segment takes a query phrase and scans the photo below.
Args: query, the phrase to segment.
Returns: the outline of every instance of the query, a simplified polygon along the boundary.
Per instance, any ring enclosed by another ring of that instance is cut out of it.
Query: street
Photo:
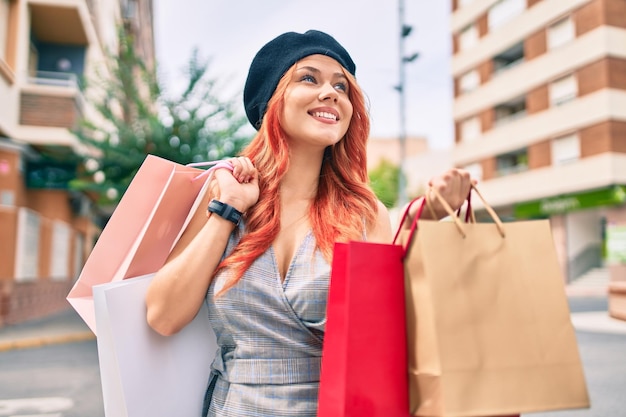
[[[96,340],[91,341],[51,345],[36,348],[12,350],[0,353],[0,416],[75,417],[104,417],[98,362]]]
[[[8,350],[0,353],[0,417],[104,417],[96,344],[95,340],[47,345],[41,347]],[[623,332],[612,333],[576,330],[592,405],[591,409],[571,410],[525,414],[526,416],[543,417],[626,417],[626,322]],[[606,312],[606,298],[570,298],[571,313]]]

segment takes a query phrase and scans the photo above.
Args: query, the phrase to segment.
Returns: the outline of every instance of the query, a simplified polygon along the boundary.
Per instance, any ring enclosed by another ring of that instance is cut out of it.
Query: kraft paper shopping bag
[[[495,212],[483,199],[485,207],[492,217],[493,223],[464,223],[447,207],[451,222],[417,221],[412,232],[402,232],[401,242],[407,249],[405,262],[407,325],[411,411],[413,415],[457,417],[498,415],[573,408],[584,408],[590,405],[575,333],[571,321],[562,277],[553,242],[549,222],[545,220],[502,223]]]
[[[161,336],[150,328],[146,320],[145,294],[154,274],[93,286],[95,314],[98,331],[97,343],[105,413],[106,417],[197,417],[201,415],[203,400],[210,372],[210,366],[217,349],[216,339],[209,322],[207,308],[204,304],[193,321],[173,336]]]
[[[360,416],[408,417],[408,403],[403,265],[402,260],[403,251],[400,246],[359,242],[335,243],[330,283],[319,393],[318,417]]]
[[[163,264],[180,235],[192,207],[198,196],[202,196],[208,177],[196,178],[206,171],[196,168],[182,165],[152,155],[148,155],[123,196],[97,241],[67,299],[96,335],[92,287],[99,284],[118,281],[127,278],[156,272]]]

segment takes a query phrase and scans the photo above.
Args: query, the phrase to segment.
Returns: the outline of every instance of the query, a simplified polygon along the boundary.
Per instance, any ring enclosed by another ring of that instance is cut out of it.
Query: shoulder
[[[387,208],[382,202],[378,201],[377,208],[377,214],[376,221],[367,234],[367,239],[369,242],[384,243],[390,243],[392,239],[392,234],[390,217],[389,212]]]

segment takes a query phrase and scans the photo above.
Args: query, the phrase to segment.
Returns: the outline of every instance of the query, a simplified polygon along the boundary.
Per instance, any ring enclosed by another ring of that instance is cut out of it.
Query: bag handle
[[[396,231],[392,244],[396,244],[397,239],[402,229],[402,225],[403,225],[413,204],[417,201],[421,199],[424,199],[424,197],[418,197],[410,202],[405,209],[399,224]],[[423,210],[424,205],[424,201],[422,201],[422,205],[421,206],[416,214],[416,218],[420,216]]]
[[[218,169],[223,168],[233,171],[234,167],[230,162],[223,160],[218,160],[214,161],[208,161],[193,163],[186,164],[186,166],[193,167],[199,167],[215,165],[201,173],[195,177],[194,177],[192,181],[195,181],[208,175],[212,172]]]
[[[492,219],[495,223],[500,235],[504,238],[505,234],[504,227],[502,222],[496,213],[490,205],[486,201],[482,195],[473,183],[471,186],[470,195],[473,190],[477,194],[483,203],[486,210],[489,214]],[[466,236],[463,225],[458,216],[454,212],[448,203],[442,197],[436,189],[430,188],[433,194],[444,208],[450,217],[452,218],[463,237]],[[475,218],[472,213],[472,218],[475,223]],[[471,207],[468,207],[468,211],[471,211]]]

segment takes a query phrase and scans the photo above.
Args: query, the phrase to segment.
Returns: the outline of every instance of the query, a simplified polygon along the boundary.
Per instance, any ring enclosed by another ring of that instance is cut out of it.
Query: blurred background
[[[607,297],[607,316],[626,321],[626,0],[492,0],[304,1],[147,0],[0,0],[0,329],[68,310],[66,296],[112,212],[147,153],[183,163],[217,159],[236,154],[254,134],[243,113],[242,91],[249,64],[259,47],[284,31],[324,30],[348,49],[357,65],[356,76],[368,97],[372,120],[368,165],[373,188],[395,217],[399,206],[424,192],[429,178],[452,166],[467,169],[478,180],[481,192],[503,220],[549,219],[566,287],[594,287]],[[472,201],[479,219],[489,220],[481,201]]]

